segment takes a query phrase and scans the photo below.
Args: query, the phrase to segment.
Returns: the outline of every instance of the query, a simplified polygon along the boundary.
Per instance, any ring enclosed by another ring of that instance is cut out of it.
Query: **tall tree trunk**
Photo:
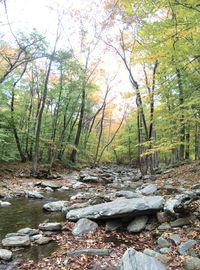
[[[40,135],[42,122],[42,118],[45,105],[48,88],[49,76],[50,76],[51,68],[54,56],[55,56],[57,43],[58,41],[58,35],[57,35],[52,54],[50,55],[50,59],[45,79],[43,93],[42,101],[40,111],[39,111],[37,127],[36,131],[34,155],[32,166],[32,173],[33,175],[37,175],[38,165],[39,154],[40,146]]]
[[[80,113],[78,125],[77,131],[74,144],[75,146],[75,147],[72,151],[70,156],[70,160],[73,164],[74,163],[76,162],[77,148],[79,144],[80,139],[82,130],[82,125],[84,117],[85,109],[85,101],[86,97],[85,88],[86,86],[84,81],[84,83],[82,89],[82,99]]]
[[[183,107],[184,99],[183,88],[181,76],[180,70],[177,67],[176,71],[178,80],[179,96],[179,102],[181,114],[180,117],[180,160],[184,160],[185,148],[185,132],[184,115]]]

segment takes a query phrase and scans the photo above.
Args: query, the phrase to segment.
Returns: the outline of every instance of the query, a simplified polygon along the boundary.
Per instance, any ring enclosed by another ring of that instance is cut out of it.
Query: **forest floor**
[[[56,241],[59,247],[56,251],[47,258],[42,259],[39,261],[26,261],[20,264],[17,269],[30,270],[37,270],[42,269],[49,270],[53,269],[82,270],[113,270],[118,269],[120,259],[128,247],[132,247],[138,251],[142,251],[146,248],[155,249],[156,245],[156,238],[162,234],[167,237],[172,234],[178,234],[181,238],[180,242],[199,238],[200,230],[200,222],[196,222],[184,227],[173,228],[160,232],[157,228],[147,231],[145,230],[140,233],[135,234],[131,234],[125,231],[113,232],[106,232],[104,225],[100,225],[96,232],[74,237],[71,232],[75,222],[66,221],[62,224],[64,229],[61,234],[52,236],[52,239]],[[18,190],[20,185],[25,191],[31,183],[35,183],[39,180],[27,177],[31,168],[31,164],[15,163],[4,163],[0,165],[0,194],[5,194],[12,193]],[[172,179],[172,185],[176,188],[181,187],[190,190],[194,185],[199,184],[200,178],[200,162],[191,162],[190,164],[186,164],[172,169],[158,176],[155,181],[160,187],[164,187],[167,180]],[[178,252],[178,246],[172,244],[169,252],[165,255],[169,257],[168,270],[179,270],[183,269],[183,261],[187,258],[188,254],[180,256]],[[69,257],[65,254],[69,251],[84,249],[86,248],[107,248],[112,250],[109,256],[102,257],[98,256],[81,255],[74,257]],[[70,173],[72,171],[60,166],[54,167],[53,174],[57,176]],[[190,207],[191,212],[200,213],[200,203],[198,201],[192,203]],[[57,178],[56,183],[64,184],[66,180]],[[199,253],[199,245],[192,250]],[[104,189],[104,186],[98,185],[98,189]],[[163,195],[165,195],[163,190]]]

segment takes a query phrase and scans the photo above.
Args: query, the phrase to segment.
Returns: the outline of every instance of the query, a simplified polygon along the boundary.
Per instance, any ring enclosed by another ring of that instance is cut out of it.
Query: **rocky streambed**
[[[142,175],[137,169],[117,166],[113,167],[103,166],[99,168],[87,168],[78,173],[74,173],[64,176],[62,181],[33,181],[32,185],[21,187],[21,191],[12,195],[21,197],[8,199],[11,194],[7,194],[2,200],[3,204],[0,208],[0,231],[3,249],[0,249],[0,256],[1,260],[0,269],[9,265],[15,267],[13,263],[5,262],[11,259],[9,251],[13,251],[15,262],[16,254],[25,254],[25,261],[19,264],[17,269],[51,269],[51,267],[69,269],[121,269],[126,270],[133,269],[186,269],[191,270],[200,267],[199,248],[199,199],[200,193],[198,183],[189,188],[184,186],[184,178],[178,186],[173,185],[173,179],[169,177],[164,181],[157,181],[158,176]],[[26,248],[22,251],[14,252],[19,248]],[[36,261],[48,255],[48,259]],[[170,170],[163,175],[170,175]],[[5,202],[11,203],[6,206]]]

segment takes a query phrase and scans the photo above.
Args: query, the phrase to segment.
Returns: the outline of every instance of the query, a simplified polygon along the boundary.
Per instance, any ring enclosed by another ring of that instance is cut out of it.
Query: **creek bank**
[[[109,255],[102,255],[102,266],[113,257],[117,264],[112,266],[118,268],[120,264],[119,259],[126,251],[127,247],[134,248],[135,251],[144,254],[149,252],[144,258],[144,262],[147,255],[158,260],[167,268],[173,260],[174,253],[179,258],[178,251],[184,243],[191,240],[195,244],[187,248],[184,254],[190,255],[192,259],[199,246],[199,241],[197,235],[193,235],[187,234],[195,225],[198,220],[198,210],[192,200],[180,201],[182,202],[171,209],[174,211],[165,211],[166,202],[171,199],[177,199],[172,196],[164,193],[166,190],[166,186],[161,184],[151,177],[140,177],[137,179],[133,178],[130,172],[123,173],[122,169],[113,171],[105,167],[100,169],[100,174],[90,175],[96,179],[109,178],[109,181],[105,180],[95,183],[87,179],[87,183],[81,182],[84,179],[83,174],[75,177],[70,176],[66,176],[62,191],[66,205],[59,206],[56,211],[64,211],[67,217],[71,211],[87,212],[89,208],[100,210],[99,205],[105,209],[106,217],[101,211],[97,213],[97,218],[89,216],[89,218],[94,219],[99,225],[93,233],[91,229],[82,234],[74,236],[72,231],[76,225],[70,221],[63,223],[61,235],[56,235],[57,242],[60,248],[57,251],[59,255],[60,266],[66,267],[66,269],[74,269],[73,266],[74,261],[69,260],[66,254],[66,249],[73,252],[75,246],[77,250],[83,250],[87,253],[86,249],[95,248],[101,249],[106,248],[113,251]],[[119,206],[118,201],[129,202],[134,199],[137,203],[142,202],[142,210],[141,204],[133,216],[129,211],[125,213]],[[162,198],[161,208],[152,209],[147,203],[149,197],[155,198],[159,197]],[[139,226],[140,235],[136,232],[127,232],[128,226],[133,221]],[[68,189],[74,186],[79,188],[74,195],[67,197]],[[42,269],[42,263],[44,268],[44,261],[36,263],[33,263],[30,269]],[[46,188],[40,184],[33,187],[39,192],[43,191],[46,197]],[[105,242],[105,237],[108,233],[115,238],[115,242],[111,242],[111,238],[107,237],[110,242]],[[41,231],[38,239],[43,239],[40,237],[50,237]],[[186,196],[185,190],[179,190],[179,195]],[[195,208],[189,214],[187,210],[191,210],[190,205]],[[52,262],[56,269],[56,263],[52,256]],[[76,262],[76,267],[79,262],[79,257],[84,258],[79,255]],[[79,220],[83,216],[79,216],[72,220]],[[161,225],[166,226],[164,230],[159,228]],[[143,217],[144,221],[139,219],[138,215]],[[175,239],[176,243],[171,240],[171,237]],[[97,263],[93,257],[93,264]],[[89,177],[89,172],[87,169],[87,177]],[[113,243],[120,242],[118,246]],[[179,236],[173,237],[172,233]],[[49,191],[53,195],[55,191]],[[118,206],[116,213],[116,201]],[[144,251],[148,247],[150,251]],[[108,207],[111,203],[112,209]],[[24,268],[22,263],[20,269]],[[115,214],[109,216],[111,212]],[[181,264],[177,260],[177,265]],[[43,238],[44,242],[48,240]],[[104,269],[110,269],[110,266]],[[165,255],[160,253],[166,252]],[[45,204],[45,200],[41,205]],[[143,225],[139,223],[143,221]],[[85,260],[85,268],[87,263]],[[196,198],[198,199],[198,193]]]

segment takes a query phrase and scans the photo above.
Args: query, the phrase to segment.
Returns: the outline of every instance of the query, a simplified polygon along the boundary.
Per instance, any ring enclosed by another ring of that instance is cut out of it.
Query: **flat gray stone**
[[[149,256],[141,252],[137,252],[137,251],[131,248],[129,248],[124,254],[122,259],[121,266],[120,270],[166,270],[166,266],[159,261],[154,257]]]
[[[0,260],[10,260],[12,257],[12,252],[10,250],[4,249],[0,249]]]
[[[17,231],[17,234],[22,235],[26,235],[26,234],[30,236],[31,236],[35,235],[39,233],[37,229],[33,229],[26,227],[28,228],[24,228]]]
[[[41,237],[40,237],[36,240],[35,241],[36,244],[41,245],[48,244],[51,240],[52,242],[52,239],[48,237],[43,236]]]
[[[43,209],[50,212],[58,212],[63,210],[63,208],[68,206],[68,202],[66,201],[57,201],[53,202],[47,203],[43,205]]]
[[[46,188],[46,187],[50,188],[54,190],[54,189],[58,189],[62,187],[62,185],[47,181],[43,181],[42,183],[41,181],[41,186]]]
[[[186,225],[190,225],[192,222],[191,218],[185,217],[184,218],[180,218],[175,220],[175,221],[170,222],[171,227],[180,227]]]
[[[181,241],[181,238],[179,234],[174,234],[170,235],[169,239],[170,239],[175,243],[173,244],[179,245]]]
[[[141,232],[145,227],[148,220],[148,216],[140,216],[136,217],[133,221],[131,221],[127,227],[128,232],[133,233]]]
[[[30,240],[29,236],[25,235],[23,236],[13,236],[6,238],[2,240],[2,245],[5,247],[25,247],[30,246]]]
[[[154,213],[162,209],[163,205],[163,197],[159,196],[147,196],[147,197],[128,199],[124,198],[120,198],[111,202],[103,203],[79,209],[75,209],[71,210],[67,213],[66,218],[70,220],[77,220],[81,218],[102,219],[107,219],[125,217],[127,216],[132,217],[139,215],[145,214],[149,214]]]
[[[191,248],[197,244],[197,241],[195,240],[188,240],[188,241],[184,243],[179,246],[179,250],[178,250],[180,255],[183,255],[185,253]]]
[[[154,194],[157,190],[158,188],[157,184],[144,184],[146,185],[142,185],[142,187],[136,189],[136,191],[142,194],[147,196],[150,195]]]
[[[200,259],[196,257],[192,257],[190,258],[186,258],[183,264],[184,265],[184,269],[187,270],[196,270],[200,269]]]
[[[12,205],[11,204],[11,203],[6,201],[1,201],[0,206],[4,207]]]
[[[84,218],[81,219],[77,221],[79,222],[77,222],[72,230],[72,234],[75,236],[76,236],[96,231],[97,227],[98,229],[98,224],[88,219]]]
[[[79,256],[83,254],[85,254],[91,256],[108,256],[110,254],[112,250],[110,249],[94,249],[88,248],[90,249],[85,249],[70,251],[65,254],[69,257],[78,256]]]
[[[38,226],[40,230],[45,231],[58,231],[62,230],[62,225],[59,223],[55,222],[52,222],[48,223],[43,223],[38,225],[40,226]]]
[[[163,248],[171,246],[170,245],[170,244],[166,239],[161,236],[157,239],[157,243],[160,248]]]
[[[155,257],[156,259],[164,264],[167,264],[170,260],[171,258],[165,255],[161,254],[160,253],[150,249],[145,249],[143,253],[152,257]]]
[[[35,192],[27,192],[27,196],[28,198],[37,199],[44,199],[44,196],[39,192],[33,191]]]

